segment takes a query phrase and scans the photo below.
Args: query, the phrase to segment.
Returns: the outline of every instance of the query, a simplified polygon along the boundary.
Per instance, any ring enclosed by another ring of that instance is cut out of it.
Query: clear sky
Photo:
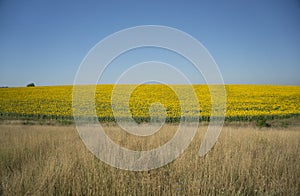
[[[300,0],[254,0],[244,1],[240,0],[200,1],[154,1],[98,1],[52,0],[46,1],[40,0],[32,1],[0,0],[0,86],[24,86],[30,82],[34,82],[38,85],[61,85],[72,84],[77,70],[81,62],[89,50],[98,42],[107,36],[122,29],[140,25],[164,25],[176,28],[190,34],[201,42],[208,50],[214,58],[220,69],[225,83],[260,84],[275,84],[300,85]],[[117,75],[120,69],[116,66],[108,71],[104,82],[109,83],[113,82],[109,76]],[[159,51],[149,51],[146,59],[159,56]],[[137,55],[128,54],[127,58],[133,58]],[[198,78],[191,78],[194,83],[198,82]],[[180,68],[184,68],[183,63]],[[193,77],[192,73],[189,77]]]

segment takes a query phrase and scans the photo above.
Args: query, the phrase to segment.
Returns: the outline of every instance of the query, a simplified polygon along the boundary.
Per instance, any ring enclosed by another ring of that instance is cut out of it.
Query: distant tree
[[[30,83],[26,86],[29,87],[35,87],[35,84],[34,83]]]

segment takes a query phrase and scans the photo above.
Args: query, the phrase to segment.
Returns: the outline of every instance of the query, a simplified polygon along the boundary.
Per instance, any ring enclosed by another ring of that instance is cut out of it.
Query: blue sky
[[[61,85],[72,84],[78,68],[81,62],[89,50],[102,39],[109,35],[122,29],[140,25],[164,25],[179,29],[193,36],[205,46],[218,64],[225,83],[244,84],[271,84],[300,85],[300,0],[263,0],[243,1],[239,0],[217,1],[104,1],[78,1],[72,0],[31,1],[0,0],[0,86],[24,86],[30,82],[34,82],[38,85]],[[114,76],[118,75],[120,71],[117,65],[111,68],[103,79],[104,83],[113,83]],[[144,60],[151,58],[159,58],[152,60],[165,60],[164,58],[159,59],[160,51],[141,51],[145,58],[137,59]],[[191,81],[197,83],[201,82],[197,75],[192,75],[193,71],[183,63],[177,67],[190,73]],[[128,54],[127,58],[133,58],[137,55]]]

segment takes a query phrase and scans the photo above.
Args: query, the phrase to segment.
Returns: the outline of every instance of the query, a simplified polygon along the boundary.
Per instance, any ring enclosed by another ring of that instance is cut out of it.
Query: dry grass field
[[[190,145],[180,157],[171,163],[163,167],[149,171],[137,172],[122,170],[112,167],[100,161],[89,152],[80,139],[74,125],[65,126],[31,125],[1,123],[0,128],[0,195],[91,195],[213,195],[217,194],[234,195],[300,195],[300,129],[299,125],[284,127],[277,126],[269,128],[258,128],[249,124],[239,125],[228,125],[224,127],[218,141],[212,150],[204,157],[198,157],[198,151],[207,126],[201,125],[195,137]],[[176,125],[166,124],[158,134],[146,138],[133,137],[123,131],[119,128],[108,124],[105,129],[109,136],[117,143],[131,149],[146,149],[161,145],[168,140],[176,130]]]

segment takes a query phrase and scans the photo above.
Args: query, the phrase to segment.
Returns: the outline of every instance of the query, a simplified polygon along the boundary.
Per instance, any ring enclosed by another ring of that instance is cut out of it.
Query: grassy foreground
[[[227,194],[258,195],[264,194],[271,195],[300,195],[300,135],[299,126],[291,126],[287,128],[265,128],[259,129],[252,126],[225,126],[214,148],[204,158],[197,155],[202,140],[207,127],[201,126],[188,149],[177,159],[164,167],[146,172],[135,172],[116,169],[100,161],[89,152],[81,141],[74,126],[64,126],[16,125],[1,124],[0,129],[0,195],[22,195],[26,194],[45,195],[65,195],[69,194],[82,195],[187,195]],[[157,134],[144,138],[134,137],[129,135],[116,126],[107,126],[105,130],[113,140],[121,145],[131,149],[144,150],[159,146],[169,140],[176,129],[176,125],[166,124]]]

